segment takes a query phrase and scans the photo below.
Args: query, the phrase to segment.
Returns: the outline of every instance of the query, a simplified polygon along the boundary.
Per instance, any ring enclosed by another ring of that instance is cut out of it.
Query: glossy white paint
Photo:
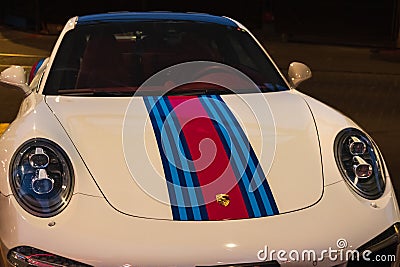
[[[45,100],[66,131],[104,195],[111,205],[122,212],[137,216],[164,219],[172,219],[172,215],[158,147],[145,105],[142,97],[126,98],[61,97],[47,96]],[[322,195],[323,182],[317,133],[311,113],[303,99],[292,92],[286,92],[265,94],[261,102],[259,94],[237,95],[224,95],[223,99],[241,124],[260,161],[261,166],[265,172],[280,212],[284,213],[310,206],[319,200]],[[155,198],[151,192],[142,190],[141,180],[144,180],[163,195],[163,199]],[[128,104],[136,107],[124,117]],[[286,110],[296,110],[298,116],[294,117]],[[129,135],[129,141],[123,141],[123,133]],[[128,166],[135,166],[129,170],[126,161],[134,161]],[[268,103],[271,109],[272,115],[268,115]],[[122,127],[129,127],[128,131]],[[131,177],[136,175],[141,177]]]
[[[394,195],[389,184],[384,196],[377,201],[378,208],[371,208],[368,202],[355,196],[343,181],[326,187],[323,198],[312,208],[273,217],[247,220],[208,222],[183,222],[135,218],[118,212],[109,206],[105,199],[81,194],[74,195],[70,204],[62,214],[50,219],[41,219],[25,213],[18,205],[12,196],[0,196],[0,209],[8,212],[0,220],[1,225],[0,233],[7,247],[14,247],[22,244],[29,245],[97,266],[121,266],[127,263],[136,266],[181,266],[210,265],[220,262],[228,263],[251,262],[257,261],[257,253],[266,245],[271,249],[298,250],[313,249],[319,252],[324,249],[337,249],[336,242],[339,238],[345,238],[350,246],[357,247],[377,235],[397,220],[399,215],[396,208]],[[49,227],[48,222],[55,222],[55,227]],[[236,244],[236,247],[226,247],[226,244]],[[312,266],[312,262],[303,262],[308,266]],[[63,242],[53,242],[58,239]],[[325,262],[326,266],[333,264]],[[298,262],[293,266],[300,266]],[[324,262],[317,265],[324,266]]]
[[[12,194],[8,179],[9,177],[10,160],[17,148],[27,140],[37,137],[46,138],[55,142],[63,148],[71,160],[76,175],[74,193],[82,193],[95,196],[101,196],[101,195],[93,179],[90,175],[80,156],[75,149],[73,144],[61,126],[44,101],[44,96],[33,93],[24,100],[21,105],[20,111],[15,120],[11,123],[6,131],[0,138],[1,147],[0,148],[0,193],[4,195],[10,195]]]
[[[78,18],[77,16],[70,18],[66,23],[63,29],[60,33],[49,57],[49,59],[47,63],[47,70],[51,68],[53,61],[56,55],[58,49],[62,40],[67,32],[75,28],[76,22]],[[49,72],[45,71],[38,92],[40,95],[43,91],[44,85],[46,83],[47,77]]]
[[[306,95],[300,92],[296,91],[307,103],[313,112],[313,116],[315,120],[318,132],[322,158],[324,169],[324,175],[325,185],[329,185],[340,181],[343,179],[338,168],[337,168],[333,150],[335,137],[343,129],[353,127],[361,129],[358,125],[349,118],[325,104]]]

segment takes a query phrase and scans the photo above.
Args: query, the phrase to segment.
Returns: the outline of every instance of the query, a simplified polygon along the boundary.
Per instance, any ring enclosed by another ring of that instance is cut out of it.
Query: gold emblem
[[[217,194],[216,197],[216,199],[218,203],[219,204],[225,207],[227,207],[230,203],[230,198],[228,194]]]

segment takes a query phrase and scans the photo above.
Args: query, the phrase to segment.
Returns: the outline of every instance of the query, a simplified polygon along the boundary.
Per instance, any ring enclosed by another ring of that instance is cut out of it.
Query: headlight
[[[365,198],[370,199],[377,199],[384,193],[385,187],[385,174],[382,157],[375,143],[364,133],[357,129],[350,128],[342,131],[338,134],[335,140],[335,146],[334,150],[335,154],[336,162],[343,176],[352,189]]]
[[[51,217],[62,211],[68,203],[72,195],[74,183],[74,176],[71,164],[65,152],[55,143],[45,139],[36,138],[26,142],[17,150],[11,162],[10,177],[10,183],[12,191],[20,205],[27,211],[34,215],[41,217]]]

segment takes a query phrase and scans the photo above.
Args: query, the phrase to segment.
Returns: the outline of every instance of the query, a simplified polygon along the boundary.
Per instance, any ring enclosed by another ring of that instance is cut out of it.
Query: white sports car
[[[50,56],[33,67],[32,80],[28,79],[22,67],[12,66],[2,72],[0,78],[1,90],[17,89],[27,93],[17,116],[0,138],[0,224],[1,264],[8,266],[285,266],[376,266],[395,265],[399,240],[400,213],[389,175],[380,151],[369,135],[348,117],[295,89],[300,82],[311,77],[310,68],[296,61],[289,66],[288,79],[283,75],[263,47],[245,27],[233,19],[205,14],[162,12],[122,12],[73,17],[66,24]]]

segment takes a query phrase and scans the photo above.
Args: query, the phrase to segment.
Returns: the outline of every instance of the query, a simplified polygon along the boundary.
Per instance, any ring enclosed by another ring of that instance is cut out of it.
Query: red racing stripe
[[[207,113],[197,96],[170,96],[168,99],[181,126],[182,132],[186,140],[191,157],[193,161],[206,205],[209,220],[220,220],[250,218],[236,178],[223,144],[219,135],[215,128],[212,120]],[[216,200],[216,194],[228,194],[230,198],[230,204],[225,207],[219,204]]]

